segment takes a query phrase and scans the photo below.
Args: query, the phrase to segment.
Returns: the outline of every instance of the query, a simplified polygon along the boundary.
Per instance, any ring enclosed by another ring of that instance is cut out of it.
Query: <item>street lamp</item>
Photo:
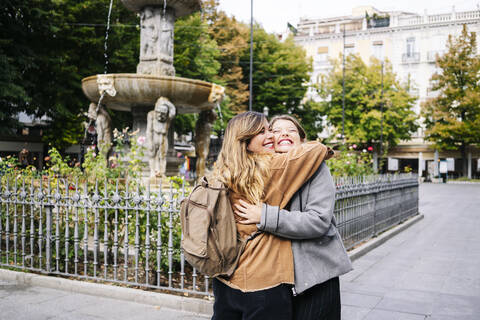
[[[343,73],[342,80],[342,140],[344,145],[345,143],[345,23],[343,26],[343,54],[342,73]]]
[[[382,170],[382,163],[381,161],[382,155],[383,149],[382,151],[383,143],[383,103],[384,83],[384,63],[382,58],[381,67],[381,88],[380,103],[381,119],[381,123],[380,142],[380,170]]]
[[[251,11],[250,32],[250,63],[249,84],[249,111],[252,111],[252,106],[253,86],[253,0],[251,0]]]

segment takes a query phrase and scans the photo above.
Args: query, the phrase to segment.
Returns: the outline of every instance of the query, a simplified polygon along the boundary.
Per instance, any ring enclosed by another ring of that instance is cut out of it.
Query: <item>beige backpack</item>
[[[182,231],[182,246],[186,260],[200,272],[211,277],[222,276],[230,277],[237,265],[239,257],[245,246],[245,241],[240,239],[237,233],[233,210],[228,195],[228,189],[224,187],[223,183],[216,181],[209,182],[206,177],[203,177],[200,184],[195,187],[188,197],[181,202],[180,212]]]

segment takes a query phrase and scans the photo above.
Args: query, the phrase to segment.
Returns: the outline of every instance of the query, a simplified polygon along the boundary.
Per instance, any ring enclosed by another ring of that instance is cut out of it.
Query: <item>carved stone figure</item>
[[[208,110],[200,112],[199,117],[196,123],[195,132],[195,150],[197,159],[196,162],[196,170],[197,178],[199,179],[205,175],[206,160],[208,156],[210,143],[210,138],[213,122],[217,119],[217,114],[212,110]]]
[[[166,168],[166,156],[168,149],[168,133],[171,122],[175,116],[176,112],[175,106],[166,98],[160,97],[157,101],[154,110],[147,113],[147,127],[146,131],[147,145],[149,153],[149,157],[150,173],[151,177],[160,176],[165,176]]]
[[[29,164],[29,151],[24,147],[19,153],[18,160],[20,163],[21,167],[26,168]]]
[[[167,7],[165,16],[163,13],[163,8],[146,6],[142,9],[141,18],[140,62],[137,68],[137,73],[145,74],[175,76],[175,70],[173,66],[173,43],[174,21],[175,18],[173,10]]]
[[[157,54],[157,43],[159,36],[159,32],[158,19],[155,19],[154,9],[150,7],[145,7],[141,14],[141,39],[144,41],[141,41],[141,60],[156,60]]]
[[[104,94],[105,93],[113,97],[116,95],[116,90],[114,86],[114,78],[110,76],[101,74],[97,75],[97,82],[98,88],[100,95]]]
[[[225,94],[225,88],[221,86],[216,84],[212,84],[211,92],[210,93],[208,99],[209,102],[214,103],[218,103],[222,102],[223,99]]]
[[[90,103],[89,107],[88,114],[89,119],[95,121],[95,125],[97,136],[97,146],[99,150],[104,156],[108,160],[108,156],[111,150],[112,144],[112,140],[111,117],[102,105],[98,106],[94,103]]]

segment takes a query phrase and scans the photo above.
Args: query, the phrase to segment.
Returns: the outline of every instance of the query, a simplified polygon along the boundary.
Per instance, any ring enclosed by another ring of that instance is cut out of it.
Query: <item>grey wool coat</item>
[[[328,167],[324,162],[316,172],[301,188],[294,196],[290,202],[288,210],[281,210],[276,206],[262,205],[261,221],[257,225],[258,229],[282,237],[291,239],[294,259],[295,277],[294,294],[299,294],[316,285],[346,273],[352,270],[351,262],[346,252],[343,242],[337,229],[334,215],[335,193],[335,187]]]

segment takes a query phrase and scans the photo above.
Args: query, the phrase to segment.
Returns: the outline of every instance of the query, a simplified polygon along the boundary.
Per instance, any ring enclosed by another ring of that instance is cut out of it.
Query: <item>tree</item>
[[[269,107],[269,115],[293,112],[300,104],[308,88],[304,85],[309,81],[309,73],[312,69],[312,64],[306,57],[305,51],[300,47],[295,45],[293,38],[289,38],[284,42],[280,42],[275,35],[269,34],[263,29],[258,26],[254,28],[253,69],[253,110],[262,112],[264,107]],[[242,59],[242,66],[244,73],[244,81],[248,84],[249,74],[249,48],[245,49]]]
[[[211,36],[208,31],[209,27],[206,21],[202,20],[200,13],[197,13],[178,19],[175,24],[174,43],[174,64],[177,76],[218,83],[222,82],[217,75],[221,65],[217,60],[220,54],[220,51],[215,40]],[[182,114],[175,117],[174,124],[174,128],[177,133],[182,134],[186,134],[194,131],[196,119],[196,114]]]
[[[474,32],[468,33],[466,26],[464,25],[461,35],[455,38],[450,35],[447,44],[447,51],[443,56],[437,57],[436,64],[440,70],[431,77],[432,89],[438,92],[438,96],[427,100],[422,107],[422,114],[425,119],[426,130],[425,134],[427,139],[434,142],[435,147],[441,150],[460,150],[463,161],[463,174],[467,175],[467,160],[466,153],[469,145],[480,145],[480,58],[476,50],[476,36]]]
[[[109,3],[102,0],[88,0],[79,2],[74,0],[54,1],[42,0],[24,1],[12,0],[7,2],[0,12],[1,34],[0,65],[9,72],[0,78],[0,95],[2,127],[5,121],[4,114],[8,117],[22,111],[32,115],[40,116],[47,115],[51,120],[50,126],[46,131],[43,140],[60,149],[80,141],[83,134],[82,121],[86,120],[83,114],[88,107],[88,102],[81,89],[81,79],[87,76],[104,72],[104,41],[107,15]],[[134,72],[138,57],[138,31],[135,27],[137,20],[136,16],[121,6],[117,6],[112,13],[112,28],[110,32],[107,52],[109,59],[108,72]],[[112,119],[125,118],[123,114],[114,113]],[[12,123],[6,125],[11,127]]]
[[[11,0],[3,3],[0,12],[0,67],[2,71],[0,77],[0,133],[9,135],[18,124],[12,117],[22,111],[33,115],[38,109],[33,99],[33,94],[42,75],[38,72],[42,66],[48,63],[52,58],[45,54],[45,50],[36,50],[35,46],[40,41],[49,41],[49,35],[54,27],[55,17],[50,13],[51,7],[46,1],[34,0],[29,3],[19,0]]]
[[[209,29],[209,33],[217,43],[220,51],[219,61],[221,65],[218,75],[220,81],[226,88],[226,94],[229,98],[228,104],[224,103],[222,107],[233,111],[233,113],[239,113],[248,109],[248,101],[249,97],[248,82],[244,82],[244,75],[240,59],[248,46],[249,28],[244,24],[239,22],[233,17],[228,17],[225,12],[216,10],[217,5],[214,0],[204,2],[204,9],[206,13],[206,19],[210,25]]]
[[[400,84],[392,70],[392,66],[388,61],[384,63],[383,80],[383,99],[381,94],[382,78],[382,63],[373,57],[368,66],[356,55],[350,55],[346,58],[345,75],[345,137],[348,142],[374,145],[379,149],[382,132],[382,116],[383,118],[383,140],[384,146],[382,150],[386,151],[397,144],[401,140],[408,140],[417,127],[416,121],[417,117],[412,108],[416,99],[408,93],[408,87]],[[342,85],[343,77],[341,61],[341,57],[334,62],[334,67],[331,73],[322,79],[319,89],[320,95],[324,100],[320,109],[321,114],[327,115],[329,123],[334,126],[337,134],[342,134]],[[383,115],[381,111],[383,103]]]
[[[308,139],[314,140],[318,138],[318,134],[322,132],[323,128],[323,120],[321,110],[322,105],[318,102],[312,100],[308,100],[303,102],[294,108],[291,112],[293,114],[300,120],[306,132]]]

